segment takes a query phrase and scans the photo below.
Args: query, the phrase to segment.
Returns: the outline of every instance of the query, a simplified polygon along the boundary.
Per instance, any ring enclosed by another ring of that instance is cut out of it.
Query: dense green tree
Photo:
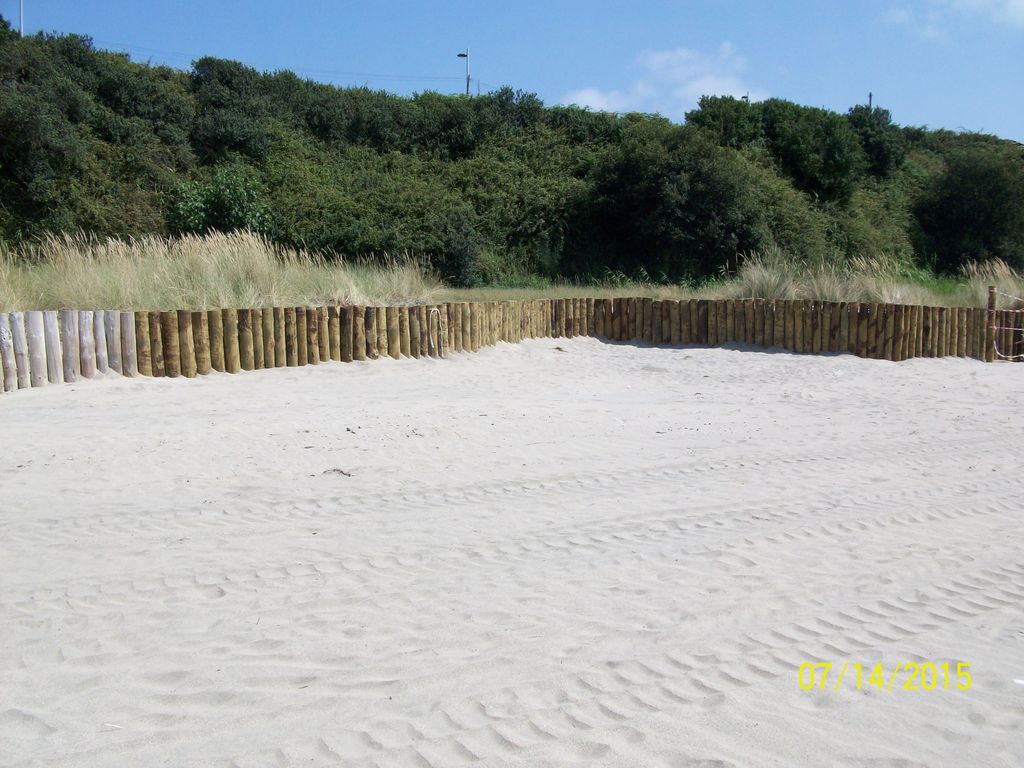
[[[954,272],[967,262],[999,258],[1019,270],[1024,269],[1024,149],[1020,145],[978,145],[957,150],[947,157],[947,167],[916,205],[922,236],[921,251],[941,272]]]
[[[892,121],[889,111],[878,107],[871,108],[865,105],[859,105],[850,109],[847,114],[847,119],[857,133],[869,163],[869,171],[876,176],[890,177],[902,163],[908,150],[907,140],[902,131]]]
[[[269,231],[271,224],[271,215],[265,201],[265,190],[253,170],[242,164],[225,164],[217,167],[208,181],[190,181],[182,183],[169,197],[168,221],[172,230],[178,232],[207,232],[213,230],[225,232],[241,229],[247,229],[258,232]]]
[[[714,275],[744,252],[774,248],[804,262],[882,253],[952,271],[968,259],[999,257],[1021,265],[1021,146],[986,135],[898,127],[886,110],[855,106],[844,115],[776,99],[756,103],[727,97],[703,97],[681,126],[657,115],[604,113],[576,107],[545,107],[535,95],[505,87],[475,98],[426,92],[407,98],[365,88],[336,88],[283,71],[264,74],[234,61],[202,57],[186,72],[134,63],[124,55],[98,51],[87,36],[39,34],[22,39],[0,17],[0,239],[17,240],[53,231],[83,229],[99,235],[133,235],[246,227],[263,231],[277,241],[347,255],[408,254],[422,260],[453,284],[600,276],[609,270],[676,280]]]

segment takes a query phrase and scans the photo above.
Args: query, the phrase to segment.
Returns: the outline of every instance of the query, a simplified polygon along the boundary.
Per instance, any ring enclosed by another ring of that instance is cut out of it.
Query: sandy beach
[[[859,767],[1020,766],[1024,760],[1024,395],[1024,366],[957,359],[890,362],[733,349],[652,348],[582,339],[536,339],[441,360],[385,360],[177,380],[107,380],[0,395],[0,765],[5,766],[600,766],[855,766]],[[970,689],[906,690],[907,672],[880,690],[866,680],[869,669],[907,663],[970,664]],[[833,662],[826,689],[801,690],[798,669],[807,662]],[[835,690],[836,673],[847,661],[866,670],[859,690],[851,671]]]

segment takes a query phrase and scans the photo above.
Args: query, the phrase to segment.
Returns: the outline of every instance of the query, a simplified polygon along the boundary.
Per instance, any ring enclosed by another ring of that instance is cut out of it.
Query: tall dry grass
[[[305,305],[322,303],[391,305],[440,301],[472,301],[584,297],[641,296],[664,299],[704,297],[732,298],[803,299],[956,306],[986,306],[988,285],[998,286],[1000,308],[1024,308],[1024,302],[1009,297],[1024,297],[1024,278],[1001,260],[967,265],[959,280],[939,279],[893,258],[857,258],[844,262],[797,263],[778,251],[750,255],[742,261],[734,277],[700,286],[660,284],[651,280],[628,280],[618,275],[600,284],[561,282],[542,288],[447,289],[412,260],[391,259],[351,261],[326,259],[320,254],[276,246],[261,236],[246,232],[175,238],[99,239],[83,235],[50,236],[35,244],[0,249],[0,310],[101,308],[168,309]]]
[[[742,262],[735,277],[720,284],[714,293],[726,298],[813,299],[832,301],[909,304],[941,306],[987,306],[989,285],[995,285],[1001,293],[997,300],[999,308],[1023,308],[1024,301],[1010,297],[1024,297],[1024,277],[1000,260],[966,265],[960,279],[940,279],[893,258],[879,257],[858,257],[842,263],[799,264],[776,253],[752,254]]]
[[[193,235],[170,239],[153,237],[125,240],[92,238],[84,235],[50,236],[37,243],[0,251],[0,310],[102,308],[161,309],[306,305],[317,303],[374,304],[404,304],[430,301],[442,284],[410,260],[386,259],[374,261],[328,261],[320,254],[276,246],[261,236],[246,232],[225,234]]]

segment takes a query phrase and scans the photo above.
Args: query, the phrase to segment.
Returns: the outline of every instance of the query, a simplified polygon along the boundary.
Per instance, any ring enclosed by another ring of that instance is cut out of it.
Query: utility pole
[[[868,104],[870,112],[872,110],[873,98],[873,93],[869,91],[869,102]]]
[[[461,52],[456,56],[459,58],[464,58],[466,61],[466,96],[470,97],[470,74],[469,51],[468,46],[465,52]]]
[[[20,0],[19,5],[19,36],[24,37],[24,0]]]

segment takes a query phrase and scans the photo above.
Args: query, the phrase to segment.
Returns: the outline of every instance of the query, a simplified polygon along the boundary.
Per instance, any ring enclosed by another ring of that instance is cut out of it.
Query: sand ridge
[[[962,360],[886,362],[721,349],[660,349],[579,339],[531,341],[440,361],[381,361],[179,381],[110,381],[28,391],[0,401],[5,446],[0,467],[0,765],[403,766],[1017,765],[1024,750],[1024,618],[1024,561],[1019,544],[1021,367]],[[796,669],[816,660],[971,662],[975,686],[968,692],[800,691]]]

